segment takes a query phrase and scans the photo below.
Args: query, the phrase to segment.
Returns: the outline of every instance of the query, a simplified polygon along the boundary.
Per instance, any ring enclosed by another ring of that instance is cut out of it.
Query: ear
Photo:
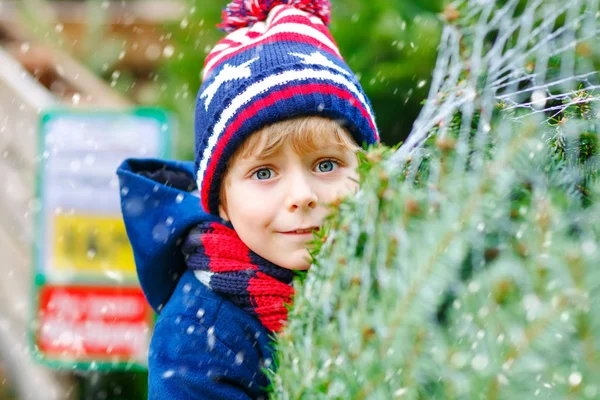
[[[219,216],[224,220],[230,222],[230,220],[226,211],[222,204],[220,204],[219,207]]]

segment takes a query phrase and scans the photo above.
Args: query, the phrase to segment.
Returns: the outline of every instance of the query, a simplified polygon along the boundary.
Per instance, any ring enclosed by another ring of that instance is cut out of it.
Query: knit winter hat
[[[247,137],[266,125],[300,116],[316,115],[334,119],[348,129],[358,144],[378,142],[379,138],[371,105],[354,74],[345,63],[326,26],[329,21],[330,3],[326,0],[234,0],[223,11],[223,22],[218,26],[230,33],[216,45],[207,56],[203,72],[203,81],[197,96],[195,116],[195,164],[196,178],[204,210],[218,216],[219,189],[227,161]]]

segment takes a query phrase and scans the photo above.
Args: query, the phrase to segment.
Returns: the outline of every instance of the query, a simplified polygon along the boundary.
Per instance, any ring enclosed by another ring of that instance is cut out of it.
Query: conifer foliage
[[[600,399],[600,273],[600,186],[599,173],[600,90],[599,4],[598,0],[559,0],[501,1],[464,0],[448,5],[442,16],[446,24],[428,98],[408,140],[399,149],[373,148],[360,158],[361,191],[340,203],[315,242],[314,264],[308,274],[296,282],[296,295],[287,327],[278,339],[277,371],[272,373],[272,398],[393,399]]]

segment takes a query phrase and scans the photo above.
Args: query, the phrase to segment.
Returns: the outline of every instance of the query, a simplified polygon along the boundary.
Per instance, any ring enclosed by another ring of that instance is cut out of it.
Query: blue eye
[[[254,177],[255,175],[258,180],[266,180],[271,178],[273,174],[272,173],[271,169],[267,168],[263,168],[258,170],[253,174]]]
[[[331,160],[324,160],[326,161],[321,161],[317,166],[319,172],[330,172],[334,170],[338,165],[337,161]]]

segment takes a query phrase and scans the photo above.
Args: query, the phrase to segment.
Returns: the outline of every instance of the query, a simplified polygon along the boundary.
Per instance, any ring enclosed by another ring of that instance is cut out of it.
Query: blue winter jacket
[[[121,190],[121,207],[128,235],[132,245],[140,284],[150,305],[159,313],[150,345],[148,361],[149,373],[149,399],[195,400],[208,399],[258,399],[267,397],[265,390],[269,382],[261,369],[272,363],[272,340],[269,333],[257,319],[203,285],[186,267],[180,245],[190,229],[201,221],[216,221],[220,219],[202,211],[198,197],[194,194],[193,163],[147,159],[128,159],[118,168],[118,173]]]

